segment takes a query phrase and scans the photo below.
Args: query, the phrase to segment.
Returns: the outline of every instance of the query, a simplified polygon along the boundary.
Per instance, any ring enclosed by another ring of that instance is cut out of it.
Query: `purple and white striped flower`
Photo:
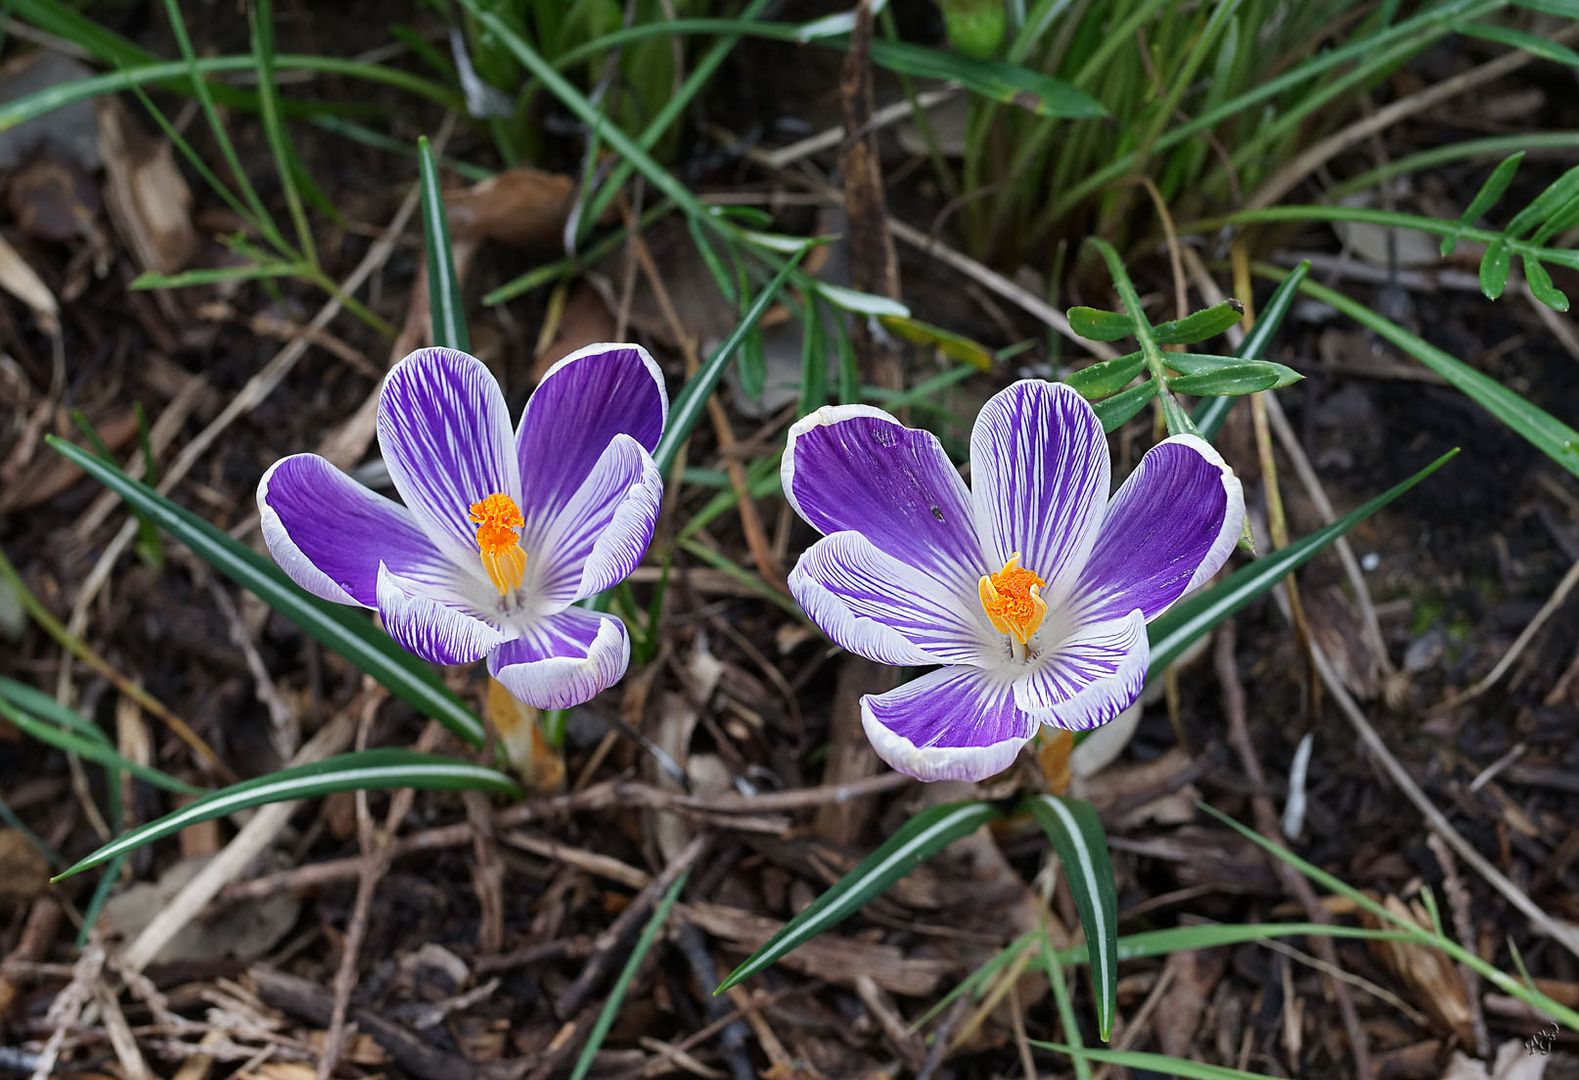
[[[620,679],[629,663],[629,638],[620,619],[571,606],[627,578],[645,553],[658,515],[663,482],[651,455],[666,422],[668,403],[661,372],[644,348],[628,344],[596,344],[554,364],[533,394],[513,432],[501,388],[481,360],[442,347],[417,350],[393,367],[382,388],[377,421],[379,448],[404,506],[369,490],[318,455],[300,454],[280,460],[263,475],[257,494],[264,540],[277,563],[299,586],[326,600],[377,609],[388,633],[406,649],[436,664],[462,664],[488,657],[490,674],[520,699],[539,708],[563,708],[584,702]]]
[[[1217,452],[1198,436],[1174,436],[1153,447],[1111,499],[1109,453],[1102,426],[1091,407],[1069,386],[1027,379],[1010,386],[987,402],[972,429],[970,489],[931,433],[907,428],[881,409],[858,405],[825,407],[792,426],[782,465],[782,488],[797,513],[825,536],[803,554],[789,579],[790,589],[812,620],[839,646],[880,663],[936,669],[890,692],[861,698],[863,726],[877,753],[894,768],[923,780],[984,778],[1005,769],[1042,724],[1082,731],[1110,721],[1138,698],[1149,665],[1146,623],[1219,570],[1238,540],[1244,513],[1242,486]]]

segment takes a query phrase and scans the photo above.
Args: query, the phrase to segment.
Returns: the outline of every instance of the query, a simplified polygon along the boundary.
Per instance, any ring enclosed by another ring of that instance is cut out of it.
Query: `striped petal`
[[[522,542],[529,554],[529,572],[536,575],[530,588],[543,610],[561,610],[574,602],[610,588],[628,576],[644,556],[657,521],[662,493],[662,478],[648,451],[634,438],[623,433],[615,435],[589,476],[554,516],[529,518]]]
[[[313,454],[299,454],[280,460],[262,476],[257,492],[260,526],[266,546],[278,565],[294,582],[317,597],[338,603],[376,607],[378,570],[381,562],[405,577],[427,582],[448,581],[456,571],[449,558],[434,546],[408,509],[358,484],[327,460]]]
[[[539,709],[561,709],[583,704],[619,680],[628,666],[630,646],[626,629],[619,619],[573,607],[535,622],[516,638],[500,645],[489,656],[489,673],[519,699]]]
[[[1039,380],[1022,380],[997,394],[985,404],[972,431],[971,448],[973,510],[982,545],[995,570],[1018,552],[1021,565],[1037,574],[1047,583],[1041,594],[1052,608],[1070,592],[1092,549],[1106,504],[1110,480],[1109,455],[1102,426],[1089,404],[1072,388]]]
[[[476,526],[469,518],[470,505],[498,492],[520,502],[521,487],[507,408],[497,382],[482,362],[455,349],[429,348],[414,352],[395,365],[386,378],[379,404],[377,427],[380,449],[397,490],[431,540],[458,561],[478,561]]]
[[[1111,721],[1137,700],[1145,684],[1149,655],[1144,615],[1138,609],[1117,619],[1080,626],[1033,661],[1013,685],[1013,696],[1019,708],[1039,721],[1068,730],[1086,730]]]
[[[887,554],[858,532],[844,531],[823,538],[803,554],[789,577],[789,588],[808,616],[840,647],[881,663],[906,666],[945,664],[979,664],[993,640],[973,596],[967,601],[958,590]]]
[[[1111,501],[1072,601],[1081,621],[1107,621],[1138,608],[1149,622],[1178,599],[1211,578],[1223,565],[1239,539],[1245,510],[1241,483],[1217,451],[1199,437],[1180,434],[1151,448]]]
[[[1016,707],[1011,683],[998,674],[971,667],[947,667],[938,669],[885,694],[864,696],[861,700],[863,727],[877,754],[893,768],[921,780],[982,780],[1006,769],[1040,725]]]
[[[381,564],[377,579],[377,607],[386,632],[406,650],[432,663],[447,665],[471,663],[481,658],[510,638],[509,634],[474,614],[480,608],[467,587],[477,585],[456,576],[446,583],[420,582],[397,574]]]

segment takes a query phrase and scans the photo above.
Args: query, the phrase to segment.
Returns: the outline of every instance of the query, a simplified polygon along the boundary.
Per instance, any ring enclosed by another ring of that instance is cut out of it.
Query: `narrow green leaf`
[[[1455,28],[1465,35],[1490,41],[1524,51],[1540,58],[1571,67],[1579,67],[1579,53],[1555,40],[1513,28],[1474,22],[1460,24]]]
[[[1141,932],[1120,937],[1117,942],[1118,962],[1167,956],[1175,953],[1293,937],[1328,937],[1365,940],[1400,940],[1402,936],[1397,931],[1383,930],[1324,923],[1267,923],[1263,924],[1195,924]],[[1088,944],[1080,943],[1058,951],[1058,960],[1065,965],[1081,965],[1089,962]]]
[[[993,362],[993,351],[978,342],[948,330],[910,317],[880,316],[879,321],[884,327],[910,343],[933,349],[937,355],[947,360],[970,365],[980,371],[986,372],[991,370]]]
[[[1522,261],[1524,276],[1531,293],[1541,302],[1558,312],[1568,312],[1570,304],[1567,295],[1556,287],[1544,265],[1531,256],[1523,256]]]
[[[913,817],[874,852],[780,930],[725,978],[714,993],[720,993],[767,967],[792,950],[838,924],[926,860],[957,839],[1002,815],[993,804],[968,802],[934,806]]]
[[[1497,300],[1504,292],[1511,265],[1511,253],[1506,239],[1500,237],[1488,246],[1479,266],[1479,278],[1481,290],[1488,299]]]
[[[583,1080],[592,1067],[595,1057],[619,1012],[620,1007],[633,979],[655,942],[690,875],[690,871],[686,870],[680,874],[660,899],[611,989],[572,1071],[571,1080]]]
[[[1117,975],[1117,924],[1116,893],[1105,835],[1095,809],[1084,801],[1043,794],[1028,799],[1028,807],[1052,843],[1063,866],[1087,940],[1099,1034],[1103,1041],[1109,1040],[1116,1011]]]
[[[1032,1046],[1101,1064],[1109,1064],[1140,1070],[1152,1074],[1178,1077],[1184,1080],[1276,1080],[1267,1074],[1247,1072],[1239,1069],[1148,1052],[1092,1049],[1031,1039]]]
[[[1112,341],[1131,336],[1135,333],[1134,321],[1130,314],[1082,306],[1069,308],[1066,316],[1073,331],[1081,337],[1098,341]]]
[[[758,293],[748,310],[731,334],[707,359],[676,396],[670,410],[668,420],[653,457],[660,471],[666,473],[702,415],[708,397],[712,393],[734,353],[770,307],[802,256],[804,251],[791,257],[762,291]]]
[[[1271,341],[1291,308],[1299,287],[1309,272],[1311,264],[1305,259],[1286,275],[1262,309],[1238,350],[1237,357],[1247,360],[1259,360],[1264,356]],[[1202,403],[1193,415],[1198,429],[1207,440],[1213,440],[1221,429],[1235,398],[1225,397]]]
[[[1336,539],[1420,483],[1458,453],[1456,449],[1445,454],[1409,478],[1382,493],[1331,524],[1237,570],[1221,582],[1181,601],[1149,625],[1150,661],[1148,680],[1160,677],[1163,671],[1203,634],[1265,592]]]
[[[204,790],[152,767],[143,765],[126,758],[105,742],[86,737],[71,730],[63,729],[34,718],[15,706],[4,696],[0,696],[0,715],[25,734],[64,752],[75,755],[109,769],[126,771],[158,787],[180,794],[198,794]]]
[[[899,301],[822,281],[813,281],[815,288],[824,299],[836,307],[859,314],[875,317],[886,317],[909,318],[909,309]]]
[[[421,202],[433,339],[435,345],[467,352],[470,348],[462,290],[453,263],[453,253],[450,243],[447,213],[438,174],[437,164],[426,136],[420,136],[418,142]]]
[[[134,278],[128,287],[136,291],[179,288],[232,282],[284,278],[303,274],[306,268],[301,264],[292,262],[271,261],[252,265],[195,269],[169,274],[146,271]]]
[[[1157,395],[1158,385],[1156,380],[1149,379],[1092,406],[1102,424],[1105,432],[1110,433],[1138,414]]]
[[[247,8],[253,54],[257,73],[257,90],[262,126],[274,160],[287,206],[296,234],[298,248],[306,263],[317,267],[318,261],[311,226],[306,216],[295,170],[300,164],[285,128],[276,75],[272,0],[255,0]]]
[[[827,403],[828,396],[827,351],[820,302],[811,292],[802,295],[802,362],[800,408],[801,415],[806,415]]]
[[[1220,356],[1208,354],[1166,353],[1164,357],[1166,366],[1184,376],[1206,376],[1236,370],[1247,372],[1258,371],[1271,376],[1274,381],[1266,389],[1279,389],[1303,380],[1303,375],[1291,368],[1274,362],[1262,360],[1248,360],[1238,356]],[[1187,389],[1173,380],[1169,382],[1179,391],[1205,396],[1209,391]]]
[[[1159,345],[1178,344],[1193,344],[1220,335],[1243,319],[1245,306],[1238,300],[1231,298],[1211,307],[1193,313],[1185,318],[1157,324],[1153,329],[1153,338]]]
[[[1504,231],[1507,237],[1516,238],[1540,225],[1579,194],[1579,164],[1563,173],[1519,212],[1509,223]]]
[[[1514,0],[1514,6],[1541,13],[1579,19],[1579,0]]]
[[[1344,294],[1308,280],[1301,284],[1302,291],[1363,325],[1430,368],[1575,476],[1579,476],[1579,432],[1493,379],[1432,345]]]
[[[402,788],[447,791],[475,790],[515,797],[523,794],[518,784],[501,771],[464,761],[402,749],[384,748],[344,754],[306,765],[284,769],[213,792],[175,811],[118,837],[52,879],[62,880],[187,827],[256,806],[348,791]]]
[[[1207,370],[1170,377],[1167,383],[1173,392],[1204,396],[1238,396],[1275,388],[1283,381],[1285,371],[1294,376],[1292,381],[1297,381],[1298,376],[1282,366],[1263,362],[1242,362],[1223,366],[1214,370]]]
[[[1515,175],[1525,155],[1525,151],[1521,150],[1503,159],[1486,179],[1458,221],[1460,228],[1471,227],[1502,198]],[[1460,235],[1456,231],[1441,238],[1440,251],[1443,256],[1452,254]]]
[[[24,683],[5,677],[0,677],[0,695],[16,707],[34,716],[41,717],[58,726],[67,728],[106,746],[112,745],[108,736],[93,722],[73,710],[62,705],[48,694]]]
[[[871,58],[874,63],[900,74],[957,82],[976,94],[1029,110],[1040,116],[1070,119],[1093,119],[1107,116],[1107,110],[1093,97],[1068,82],[1016,65],[1000,61],[972,59],[959,54],[900,41],[876,39],[871,42]]]
[[[48,436],[49,445],[187,545],[212,566],[263,600],[268,606],[294,622],[322,645],[341,655],[396,696],[474,745],[483,745],[485,733],[481,721],[452,694],[425,663],[404,651],[362,614],[314,597],[302,590],[268,560],[189,511],[88,452],[54,436]]]
[[[1070,375],[1065,381],[1088,400],[1095,401],[1112,396],[1129,384],[1146,367],[1143,353],[1135,352],[1110,360],[1099,362]]]

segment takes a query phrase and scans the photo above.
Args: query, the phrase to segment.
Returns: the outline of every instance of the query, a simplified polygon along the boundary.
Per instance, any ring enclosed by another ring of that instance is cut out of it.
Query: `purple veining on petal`
[[[1070,386],[1026,379],[1010,386],[986,402],[972,431],[971,447],[973,512],[981,543],[995,571],[1016,551],[1021,555],[1020,564],[1045,579],[1042,596],[1053,608],[1072,589],[1092,547],[1106,502],[1110,479],[1109,455],[1102,426],[1089,405]]]
[[[858,532],[832,533],[803,553],[788,580],[791,591],[811,619],[840,647],[881,663],[901,665],[979,664],[992,643],[990,629],[965,597],[941,581],[880,551]]]
[[[1017,707],[1039,721],[1070,730],[1087,730],[1112,720],[1139,697],[1147,675],[1149,652],[1144,616],[1137,610],[1116,619],[1080,626],[1027,665],[1012,689]]]
[[[414,351],[391,370],[384,384],[378,410],[377,429],[381,451],[397,490],[431,539],[458,560],[477,560],[476,525],[470,521],[469,506],[489,495],[500,492],[519,502],[521,490],[507,408],[496,380],[481,361],[453,349],[431,348]]]
[[[377,578],[377,608],[386,631],[402,647],[429,662],[448,665],[470,663],[478,660],[509,639],[510,634],[471,613],[476,609],[467,594],[468,583],[458,578],[446,585],[413,581],[395,574],[386,566],[381,566]]]
[[[357,483],[324,458],[310,454],[299,454],[280,460],[263,475],[257,493],[261,530],[268,550],[282,570],[301,587],[327,601],[373,607],[376,603],[378,568],[382,561],[399,574],[421,581],[447,580],[455,571],[448,557],[433,546],[409,510]]]
[[[1038,728],[1038,723],[1017,709],[1009,683],[974,667],[944,667],[931,672],[890,692],[861,698],[863,727],[876,752],[895,769],[922,780],[982,780],[1006,769]]]
[[[906,428],[889,414],[867,406],[827,406],[797,422],[791,429],[781,468],[784,494],[800,515],[825,535],[849,530],[860,534],[887,555],[934,576],[962,594],[972,595],[986,564],[972,524],[967,491],[957,471],[932,433]]]
[[[649,453],[657,446],[667,415],[667,399],[661,370],[643,348],[629,344],[600,344],[587,347],[563,359],[552,367],[529,399],[516,434],[515,450],[522,478],[522,509],[529,523],[552,519],[574,496],[598,464],[617,434],[628,435]]]
[[[644,556],[657,520],[662,493],[662,478],[648,452],[632,436],[617,434],[579,490],[551,517],[533,516],[523,531],[522,544],[529,553],[528,573],[532,589],[549,611],[610,588],[629,575]]]
[[[1238,540],[1245,511],[1241,484],[1217,452],[1199,437],[1175,436],[1153,447],[1111,500],[1097,540],[1071,601],[1081,620],[1110,620],[1138,607],[1149,621],[1220,569]]]
[[[539,709],[560,709],[582,704],[619,680],[629,662],[629,638],[621,620],[574,607],[537,621],[517,638],[499,646],[489,656],[489,673],[519,699]]]

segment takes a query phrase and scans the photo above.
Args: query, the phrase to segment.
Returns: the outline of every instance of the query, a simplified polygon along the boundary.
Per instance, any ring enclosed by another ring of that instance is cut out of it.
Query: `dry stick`
[[[1472,901],[1460,875],[1451,852],[1439,836],[1433,834],[1427,838],[1427,843],[1443,869],[1444,880],[1443,885],[1453,917],[1455,931],[1460,941],[1472,949],[1476,939],[1470,911]],[[1476,1043],[1476,1053],[1482,1059],[1491,1059],[1489,1035],[1480,997],[1480,976],[1473,968],[1461,962],[1457,966],[1465,984],[1467,1001]]]
[[[758,570],[766,582],[777,591],[788,593],[783,571],[774,557],[755,501],[752,497],[744,464],[736,451],[737,441],[724,406],[716,395],[708,395],[706,405],[724,464],[737,500],[737,511],[748,546]],[[700,366],[694,334],[688,332],[678,314],[630,207],[621,199],[621,207],[626,219],[630,248],[651,289],[662,316],[683,352],[688,375],[694,375]]]
[[[1228,726],[1228,738],[1239,755],[1243,769],[1252,786],[1252,802],[1257,830],[1273,842],[1285,842],[1248,729],[1244,692],[1235,663],[1236,635],[1233,620],[1228,620],[1218,632],[1215,659]],[[1324,974],[1323,978],[1330,994],[1337,1003],[1353,1056],[1354,1075],[1362,1080],[1373,1075],[1365,1034],[1345,983]],[[1304,908],[1309,922],[1324,924],[1331,923],[1331,917],[1318,899],[1309,880],[1283,861],[1268,857],[1287,890],[1294,894]],[[1318,936],[1312,939],[1312,945],[1318,957],[1333,968],[1339,967],[1332,939]]]
[[[1520,50],[1511,52],[1440,82],[1427,89],[1399,100],[1343,128],[1310,147],[1266,181],[1242,208],[1248,210],[1262,209],[1274,204],[1316,170],[1346,149],[1400,121],[1484,83],[1514,72],[1534,59],[1534,54]],[[1579,34],[1579,27],[1570,27],[1552,37],[1555,42],[1567,42]]]
[[[1500,680],[1550,618],[1567,600],[1570,594],[1579,583],[1579,562],[1575,562],[1560,581],[1553,593],[1521,632],[1503,656],[1489,673],[1461,696],[1451,702],[1453,706],[1461,705],[1483,694]]]

